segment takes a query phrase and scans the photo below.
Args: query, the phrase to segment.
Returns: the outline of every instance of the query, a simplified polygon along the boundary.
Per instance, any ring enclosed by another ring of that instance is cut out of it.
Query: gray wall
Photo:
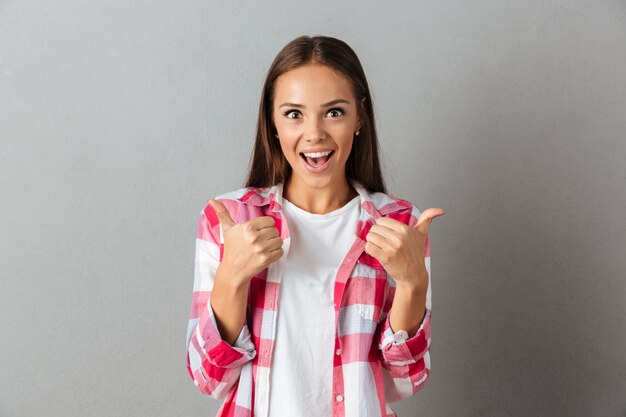
[[[185,340],[192,289],[196,221],[207,198],[242,186],[249,160],[262,80],[272,59],[284,43],[301,34],[337,36],[350,44],[360,57],[372,87],[386,175],[391,194],[413,201],[420,208],[443,207],[448,213],[431,224],[433,305],[432,377],[425,388],[408,401],[394,405],[400,416],[624,416],[626,412],[626,291],[624,259],[626,244],[626,4],[622,1],[521,1],[271,2],[253,2],[89,1],[0,2],[0,274],[0,416],[212,416],[221,404],[197,392],[185,369]]]

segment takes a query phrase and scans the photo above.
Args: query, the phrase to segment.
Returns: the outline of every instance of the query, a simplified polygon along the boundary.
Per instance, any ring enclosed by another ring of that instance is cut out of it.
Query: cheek
[[[352,152],[352,148],[354,147],[354,140],[350,137],[347,138],[349,139],[345,141],[342,145],[343,152],[344,154],[343,156],[347,159],[349,154]]]
[[[330,127],[333,131],[335,137],[340,138],[342,143],[351,142],[356,129],[353,130],[353,123],[343,121],[335,126]]]
[[[296,160],[297,156],[298,158],[300,156],[296,154],[295,148],[295,144],[288,140],[286,140],[281,136],[282,137],[278,140],[280,141],[281,150],[283,154],[287,160]]]

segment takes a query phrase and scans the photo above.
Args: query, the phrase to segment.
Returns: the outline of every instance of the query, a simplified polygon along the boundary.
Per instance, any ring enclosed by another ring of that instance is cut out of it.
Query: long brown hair
[[[273,102],[276,79],[283,73],[311,63],[323,64],[342,73],[350,83],[357,101],[357,111],[361,121],[360,134],[354,138],[351,152],[346,163],[346,176],[357,180],[367,189],[374,192],[387,192],[381,171],[379,157],[379,146],[376,132],[372,100],[364,71],[356,54],[347,43],[333,37],[319,36],[310,37],[305,35],[296,38],[290,42],[277,54],[268,71],[263,88],[260,103],[255,143],[245,187],[266,187],[288,180],[291,173],[291,167],[283,154],[278,139],[274,136],[277,132],[272,122]]]

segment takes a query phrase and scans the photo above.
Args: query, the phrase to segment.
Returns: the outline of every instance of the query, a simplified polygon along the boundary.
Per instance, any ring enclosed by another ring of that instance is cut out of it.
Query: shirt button
[[[337,395],[336,398],[337,402],[342,402],[343,400],[343,396],[341,395]]]
[[[336,355],[341,355],[342,351],[342,349],[337,349],[336,351]]]

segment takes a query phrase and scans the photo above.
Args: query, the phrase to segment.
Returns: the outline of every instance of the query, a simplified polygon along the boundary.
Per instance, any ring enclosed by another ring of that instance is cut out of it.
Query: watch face
[[[408,338],[408,332],[404,330],[398,330],[394,335],[394,343],[398,344],[399,343],[407,340]]]

